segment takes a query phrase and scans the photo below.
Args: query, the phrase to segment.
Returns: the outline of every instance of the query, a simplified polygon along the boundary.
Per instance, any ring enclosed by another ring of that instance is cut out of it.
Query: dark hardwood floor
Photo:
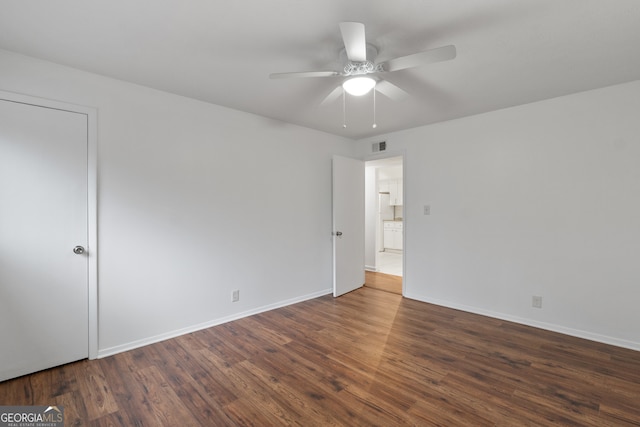
[[[448,426],[615,426],[640,425],[640,353],[406,299],[398,295],[365,287],[336,299],[327,296],[250,317],[121,354],[94,361],[83,361],[0,383],[0,405],[64,405],[67,426],[227,426],[238,425],[365,426],[433,425]]]

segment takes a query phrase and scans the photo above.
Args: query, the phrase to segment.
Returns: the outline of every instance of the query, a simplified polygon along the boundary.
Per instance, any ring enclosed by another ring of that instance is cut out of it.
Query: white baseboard
[[[325,290],[282,301],[231,315],[180,329],[120,345],[99,350],[97,358],[102,358],[138,348],[173,338],[200,330],[205,329],[239,319],[264,312],[294,304],[326,295],[332,293],[332,289]]]
[[[368,271],[374,272],[378,272],[379,270],[374,266],[365,265],[365,270]]]
[[[396,254],[403,254],[403,250],[401,249],[399,249],[385,248],[383,252],[391,253]]]
[[[409,293],[404,295],[407,298],[436,305],[459,310],[471,313],[534,327],[575,337],[638,351],[640,351],[640,343],[617,338],[562,326],[506,314],[450,302],[451,301],[440,300]]]

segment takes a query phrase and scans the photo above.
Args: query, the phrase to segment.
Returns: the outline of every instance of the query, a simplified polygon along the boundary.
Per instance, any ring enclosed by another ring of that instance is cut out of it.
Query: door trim
[[[407,230],[407,214],[408,210],[406,209],[407,203],[406,183],[407,167],[407,159],[406,150],[402,149],[403,150],[398,150],[366,155],[363,159],[365,162],[395,157],[402,157],[402,170],[403,192],[403,228],[402,232],[403,244],[402,269],[402,296],[405,296],[407,287],[407,250],[406,240]]]
[[[97,230],[97,109],[89,107],[66,103],[10,92],[0,91],[0,99],[13,102],[82,114],[86,115],[87,120],[87,231],[88,285],[88,359],[94,359],[98,358],[98,277],[97,273],[98,259]]]

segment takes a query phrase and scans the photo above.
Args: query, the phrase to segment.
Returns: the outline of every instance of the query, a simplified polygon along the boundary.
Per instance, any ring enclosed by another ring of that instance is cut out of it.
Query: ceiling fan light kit
[[[360,96],[364,95],[370,91],[376,86],[376,82],[373,78],[369,77],[360,76],[351,78],[343,82],[342,86],[345,91],[349,94],[355,96]]]
[[[449,45],[393,59],[380,63],[375,63],[376,47],[366,43],[364,24],[355,22],[343,22],[339,24],[344,46],[347,62],[342,71],[319,71],[276,73],[270,75],[271,79],[310,77],[349,77],[342,83],[343,103],[343,116],[345,112],[344,92],[355,96],[362,96],[374,89],[374,121],[373,128],[378,127],[375,123],[375,91],[379,88],[380,92],[393,100],[400,100],[408,96],[405,91],[386,80],[367,76],[371,74],[383,74],[405,69],[417,67],[432,63],[450,60],[455,58],[457,53],[455,46]],[[334,101],[339,95],[340,85],[325,98],[321,105]],[[366,56],[375,56],[370,59]],[[347,127],[345,122],[342,127]]]

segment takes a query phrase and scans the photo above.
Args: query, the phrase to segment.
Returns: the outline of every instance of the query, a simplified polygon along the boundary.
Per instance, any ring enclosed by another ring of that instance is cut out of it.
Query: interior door
[[[364,267],[365,249],[364,239],[365,195],[365,162],[338,156],[333,156],[333,163],[333,295],[336,297],[363,286],[365,279]]]
[[[88,186],[87,182],[88,116],[83,114],[0,99],[0,381],[88,357],[88,264],[86,251],[88,236],[87,199]]]

